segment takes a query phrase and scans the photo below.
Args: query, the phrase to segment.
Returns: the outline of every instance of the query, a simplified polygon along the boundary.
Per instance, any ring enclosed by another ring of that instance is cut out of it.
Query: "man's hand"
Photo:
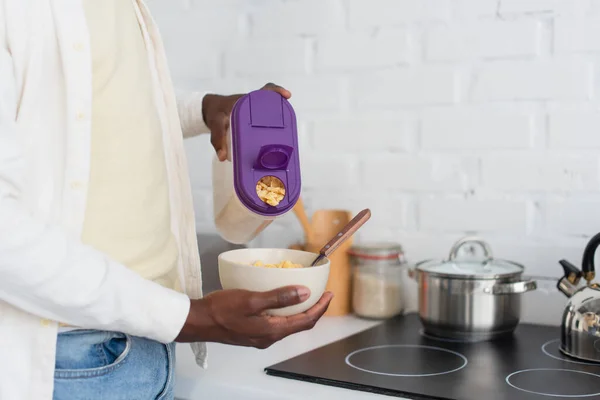
[[[269,309],[281,308],[301,303],[307,299],[310,294],[307,288],[300,286],[291,286],[267,292],[254,292],[243,290],[223,290],[212,293],[200,300],[192,300],[190,312],[186,322],[176,341],[181,342],[217,342],[234,345],[255,347],[263,349],[292,334],[311,329],[326,311],[333,296],[330,292],[326,292],[314,306],[305,312],[288,317],[278,317],[266,315],[265,311]]]
[[[220,161],[227,160],[227,150],[225,137],[229,128],[229,118],[233,107],[236,101],[243,96],[242,94],[226,96],[209,94],[203,98],[202,110],[204,121],[211,132],[211,142],[215,150]],[[269,83],[260,89],[275,91],[287,99],[291,98],[291,93],[287,90],[273,83]]]

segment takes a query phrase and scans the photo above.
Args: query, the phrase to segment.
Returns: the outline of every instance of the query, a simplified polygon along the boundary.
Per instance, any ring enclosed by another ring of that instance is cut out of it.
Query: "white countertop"
[[[264,372],[264,368],[375,326],[378,322],[362,320],[351,316],[345,317],[325,317],[319,321],[313,330],[291,336],[265,350],[225,345],[213,343],[208,344],[208,359],[209,367],[206,371],[196,365],[189,345],[177,345],[177,374],[176,399],[183,400],[226,399],[261,400],[305,400],[309,398],[313,400],[342,398],[349,400],[387,399],[391,397],[289,379],[270,376]]]
[[[177,345],[177,380],[176,397],[180,400],[230,399],[257,400],[306,400],[308,394],[311,400],[329,400],[343,397],[348,400],[390,399],[390,397],[265,375],[264,368],[375,326],[377,322],[363,320],[349,316],[347,317],[324,317],[312,331],[302,333],[289,337],[266,350],[230,346],[212,343],[208,345],[209,355],[209,367],[206,371],[196,366],[190,347],[186,345]],[[521,322],[538,324],[555,325],[560,322],[566,300],[555,288],[555,280],[538,281],[538,290],[528,294],[523,304],[523,312]],[[407,298],[413,300],[405,312],[416,311],[416,285],[407,285]]]

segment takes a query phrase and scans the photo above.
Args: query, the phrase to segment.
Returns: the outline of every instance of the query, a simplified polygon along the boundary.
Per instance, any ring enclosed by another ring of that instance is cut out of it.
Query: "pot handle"
[[[416,270],[415,268],[409,268],[408,271],[408,275],[411,279],[415,280],[417,279],[417,275]]]
[[[496,295],[501,294],[519,294],[535,290],[537,289],[537,282],[532,280],[528,281],[525,281],[509,283],[496,284],[490,287],[483,288],[484,293]]]
[[[409,278],[414,279],[412,280],[417,280],[418,276],[418,273],[417,273],[419,266],[431,260],[422,260],[424,261],[417,262],[412,268],[408,268],[408,271],[407,271]]]
[[[453,261],[457,258],[458,252],[462,247],[470,243],[474,243],[479,245],[483,249],[484,253],[484,261],[490,261],[493,257],[491,248],[487,242],[482,239],[478,237],[468,236],[470,237],[465,237],[457,241],[452,247],[450,251],[449,257],[449,261]]]

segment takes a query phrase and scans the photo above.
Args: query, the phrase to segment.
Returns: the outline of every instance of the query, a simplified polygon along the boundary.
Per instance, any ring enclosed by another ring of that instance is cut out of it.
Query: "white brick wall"
[[[563,155],[558,155],[550,153],[538,154],[531,152],[520,152],[514,154],[483,156],[481,166],[481,174],[483,185],[489,190],[499,190],[505,192],[561,192],[574,195],[580,192],[594,193],[600,189],[598,171],[598,154],[590,155],[575,154]]]
[[[414,128],[409,120],[398,118],[392,118],[379,115],[380,116],[344,117],[338,117],[318,119],[313,122],[313,129],[311,133],[315,147],[322,149],[334,149],[346,153],[353,153],[359,156],[367,152],[406,152],[411,150]]]
[[[348,70],[373,69],[391,67],[407,63],[409,56],[409,39],[406,28],[393,30],[385,29],[375,34],[369,32],[347,33],[347,32],[324,38],[318,42],[316,57],[316,67],[318,71],[342,72]]]
[[[451,12],[451,0],[422,0],[418,1],[408,0],[348,0],[347,2],[349,23],[351,28],[363,28],[368,27],[373,28],[418,22],[435,21],[448,19]]]
[[[581,149],[579,150],[600,148],[600,135],[598,129],[600,125],[600,112],[556,112],[551,115],[549,121],[549,146],[555,149]]]
[[[574,101],[586,101],[592,96],[592,64],[583,60],[573,60],[568,58],[564,60],[548,60],[500,61],[483,64],[473,77],[474,81],[473,96],[474,101],[517,101],[521,100]]]
[[[421,121],[421,145],[423,150],[461,151],[484,150],[526,149],[532,146],[532,138],[533,120],[530,116],[510,114],[506,115],[497,115],[472,110],[465,116],[458,112],[445,116],[435,113],[423,117]]]
[[[465,233],[479,233],[489,240],[497,256],[523,262],[531,275],[559,275],[558,258],[566,257],[578,262],[587,238],[600,230],[600,2],[591,0],[149,0],[163,33],[176,84],[185,88],[226,92],[244,92],[271,80],[286,86],[294,93],[292,101],[299,119],[305,202],[310,211],[321,208],[373,209],[373,219],[360,234],[360,240],[394,240],[402,242],[410,259],[445,256],[452,242]],[[210,159],[212,153],[207,136],[187,141],[199,231],[212,230]],[[260,245],[285,246],[301,238],[299,225],[291,215],[272,225],[256,243]]]
[[[535,20],[529,20],[475,22],[462,25],[442,26],[430,29],[425,40],[426,60],[437,61],[458,61],[471,58],[488,59],[533,56],[539,53],[541,34],[541,23]]]
[[[310,35],[325,35],[337,32],[344,32],[345,16],[342,2],[315,0],[304,0],[302,1],[285,1],[263,2],[263,6],[254,8],[250,13],[253,28],[252,33],[254,38],[271,37],[294,37]],[[212,0],[216,4],[219,0]]]
[[[351,90],[351,100],[359,110],[396,107],[412,105],[424,105],[428,104],[435,105],[450,104],[456,102],[458,96],[457,81],[457,71],[451,67],[441,66],[423,66],[419,68],[403,68],[395,70],[388,70],[381,72],[368,72],[352,77]]]
[[[489,200],[471,200],[447,198],[424,199],[419,202],[419,226],[424,231],[456,234],[457,236],[471,232],[480,232],[484,234],[494,233],[515,234],[523,235],[527,233],[528,215],[527,203],[523,201]]]

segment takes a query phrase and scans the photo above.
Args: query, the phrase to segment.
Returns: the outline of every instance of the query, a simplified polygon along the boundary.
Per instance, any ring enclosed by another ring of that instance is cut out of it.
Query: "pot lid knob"
[[[475,244],[482,248],[484,253],[484,263],[491,261],[493,258],[491,247],[482,239],[478,237],[468,236],[470,237],[465,237],[457,241],[453,246],[450,251],[449,257],[449,261],[453,261],[457,259],[459,250],[465,246],[469,244]]]

